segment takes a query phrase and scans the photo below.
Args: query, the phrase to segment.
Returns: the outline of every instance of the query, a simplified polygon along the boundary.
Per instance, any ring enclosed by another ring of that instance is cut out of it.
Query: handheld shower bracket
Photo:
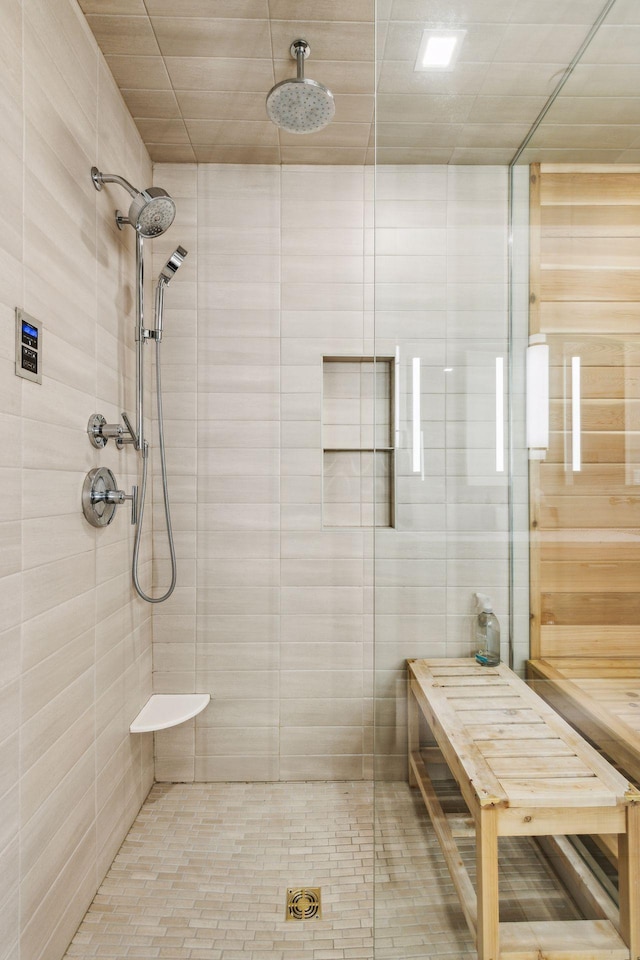
[[[116,445],[120,450],[126,444],[133,444],[137,449],[138,445],[137,437],[126,413],[122,412],[123,425],[119,423],[113,424],[107,423],[106,418],[100,414],[95,414],[90,417],[87,428],[87,434],[92,445],[99,449],[104,449],[109,439],[114,439]]]

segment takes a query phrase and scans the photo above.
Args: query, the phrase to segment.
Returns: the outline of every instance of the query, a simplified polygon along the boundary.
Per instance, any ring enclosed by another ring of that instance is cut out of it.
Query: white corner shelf
[[[187,721],[203,711],[210,701],[210,694],[153,694],[129,727],[131,733],[142,733],[156,731],[169,728]]]

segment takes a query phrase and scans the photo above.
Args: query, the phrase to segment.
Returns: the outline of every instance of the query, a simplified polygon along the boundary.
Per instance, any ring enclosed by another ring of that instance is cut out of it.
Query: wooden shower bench
[[[640,960],[640,793],[506,666],[482,667],[470,659],[409,660],[409,782],[420,788],[472,935],[476,938],[478,960]],[[611,919],[500,923],[498,892],[498,838],[502,836],[550,836],[558,834],[614,834],[618,836],[620,912],[618,930]],[[432,785],[419,745],[419,714],[425,716],[443,759],[457,782],[476,826],[476,892],[460,857],[451,830]]]
[[[640,658],[591,657],[549,657],[527,661],[527,676],[536,692],[575,728],[598,747],[636,783],[640,785]]]

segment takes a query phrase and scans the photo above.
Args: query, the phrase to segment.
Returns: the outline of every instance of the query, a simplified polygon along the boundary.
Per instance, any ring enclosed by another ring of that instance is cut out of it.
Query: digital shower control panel
[[[17,307],[16,309],[16,375],[23,377],[37,383],[42,383],[42,324]]]

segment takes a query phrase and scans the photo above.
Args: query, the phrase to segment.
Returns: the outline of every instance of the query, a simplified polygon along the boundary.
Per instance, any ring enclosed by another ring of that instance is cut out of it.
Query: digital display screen
[[[22,320],[22,332],[32,338],[37,340],[39,332],[37,328],[29,324]]]

